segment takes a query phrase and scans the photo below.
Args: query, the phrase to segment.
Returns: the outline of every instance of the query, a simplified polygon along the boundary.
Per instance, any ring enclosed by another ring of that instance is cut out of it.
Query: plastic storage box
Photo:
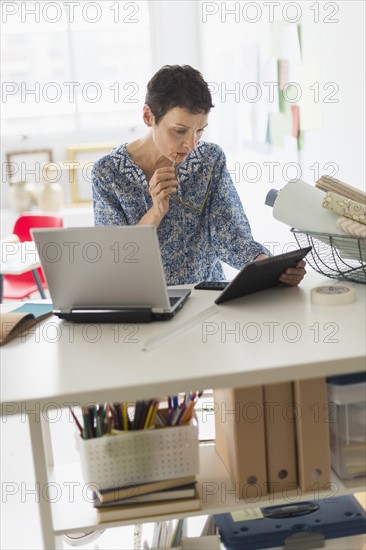
[[[156,481],[197,475],[199,473],[198,428],[196,420],[192,420],[188,425],[122,432],[118,435],[107,435],[98,438],[86,440],[78,437],[78,447],[80,452],[84,481],[101,489],[146,483]]]
[[[331,463],[333,468],[342,479],[352,478],[366,474],[366,372],[328,378],[328,395],[330,404],[329,417],[331,454]]]
[[[336,498],[319,499],[312,501],[293,502],[289,504],[263,507],[259,509],[261,516],[256,519],[248,519],[244,515],[240,518],[231,513],[213,515],[215,523],[219,530],[221,540],[227,550],[238,550],[279,549],[296,550],[327,548],[336,548],[344,550],[354,548],[349,541],[338,546],[331,544],[329,539],[343,538],[365,533],[366,512],[353,495],[340,496]]]

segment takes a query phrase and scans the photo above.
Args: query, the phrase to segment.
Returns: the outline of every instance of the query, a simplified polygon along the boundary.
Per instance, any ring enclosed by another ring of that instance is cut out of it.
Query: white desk
[[[217,293],[210,291],[193,291],[186,305],[173,321],[143,325],[74,325],[50,317],[22,342],[14,340],[2,348],[1,391],[2,414],[18,414],[38,407],[41,413],[48,408],[62,407],[71,402],[130,400],[205,388],[236,387],[362,371],[365,367],[365,286],[357,284],[357,300],[354,304],[336,307],[314,306],[310,301],[310,288],[320,284],[329,284],[330,280],[310,272],[299,287],[273,289],[221,305],[217,314],[153,350],[143,353],[143,344],[149,338],[171,328],[212,304]],[[40,506],[45,548],[57,548],[54,534],[96,526],[93,507],[81,498],[72,504],[61,501],[52,506],[41,498]],[[49,443],[47,424],[31,413],[29,419],[37,480],[42,488],[51,479],[80,480],[77,466],[46,468],[52,461]],[[201,457],[201,475],[199,481],[209,480],[230,487],[228,476],[213,448],[203,447]],[[224,502],[217,493],[206,500],[198,514],[216,513],[237,507],[258,506],[258,501],[254,503],[237,502],[229,493]],[[352,493],[363,488],[364,478],[343,483],[336,479],[340,492]],[[108,524],[112,527],[128,522],[120,521]],[[262,499],[261,505],[268,505],[268,499]]]
[[[35,243],[34,241],[27,241],[23,242],[1,242],[0,267],[0,303],[2,302],[3,292],[3,275],[19,275],[31,271],[41,296],[43,299],[46,297],[37,270],[41,265]]]

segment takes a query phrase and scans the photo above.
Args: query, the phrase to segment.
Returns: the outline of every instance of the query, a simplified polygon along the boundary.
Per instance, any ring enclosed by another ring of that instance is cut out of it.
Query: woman
[[[93,171],[93,198],[95,225],[122,225],[145,224],[157,226],[163,264],[168,285],[194,283],[205,280],[217,281],[225,279],[220,259],[238,270],[248,262],[266,257],[269,253],[267,249],[253,239],[250,227],[238,195],[227,169],[225,156],[220,147],[215,144],[200,141],[207,124],[210,110],[213,106],[210,91],[201,74],[190,66],[163,66],[148,83],[143,115],[143,119],[149,130],[145,136],[128,144],[121,145],[95,163]],[[305,261],[300,262],[281,275],[281,282],[291,285],[298,285],[305,273]]]

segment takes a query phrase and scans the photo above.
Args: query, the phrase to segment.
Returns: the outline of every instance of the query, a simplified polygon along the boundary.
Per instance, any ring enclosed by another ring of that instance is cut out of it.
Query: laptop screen
[[[164,311],[170,309],[170,305],[161,258],[159,244],[155,226],[125,226],[99,227],[81,228],[41,229],[31,230],[36,245],[55,309],[66,310],[83,307],[149,307],[157,311]]]

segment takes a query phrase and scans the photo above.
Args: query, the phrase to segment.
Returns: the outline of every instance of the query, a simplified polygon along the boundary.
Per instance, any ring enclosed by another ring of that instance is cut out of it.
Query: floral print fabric
[[[169,210],[157,228],[163,264],[168,285],[188,284],[206,280],[216,281],[225,279],[221,261],[237,269],[241,269],[245,263],[252,261],[256,256],[262,253],[269,254],[268,250],[253,239],[249,223],[244,212],[242,205],[227,168],[225,155],[218,145],[201,141],[189,154],[183,163],[178,166],[176,171],[178,180],[177,201],[170,201]],[[92,171],[94,219],[95,225],[136,225],[152,205],[148,183],[142,169],[133,162],[126,149],[126,144],[122,144],[96,162]],[[209,186],[206,204],[205,197]]]

